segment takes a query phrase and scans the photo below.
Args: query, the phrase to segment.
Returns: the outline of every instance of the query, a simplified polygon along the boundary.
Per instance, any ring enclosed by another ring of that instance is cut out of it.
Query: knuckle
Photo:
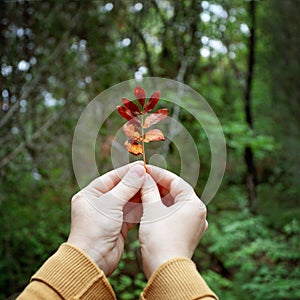
[[[194,210],[201,219],[206,219],[207,213],[207,209],[205,205],[201,200],[199,204],[199,198],[198,200],[194,202],[194,206],[193,208]]]
[[[206,206],[202,203],[201,208],[202,213],[206,215],[205,216],[207,215],[207,210]]]
[[[73,196],[71,199],[71,204],[73,204],[77,202],[82,198],[82,194],[81,191],[79,192],[74,195]]]
[[[205,232],[207,230],[209,225],[207,221],[205,221],[205,230],[204,228]]]
[[[207,215],[207,211],[206,206],[202,206],[204,207],[201,207],[200,213],[202,218],[205,218],[206,220]]]

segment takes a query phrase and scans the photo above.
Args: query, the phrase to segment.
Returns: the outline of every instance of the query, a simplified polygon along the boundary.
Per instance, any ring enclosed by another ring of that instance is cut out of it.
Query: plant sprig
[[[159,101],[160,97],[160,91],[155,91],[146,103],[146,92],[141,87],[137,86],[134,90],[134,94],[139,104],[137,104],[131,101],[126,98],[122,98],[123,105],[116,106],[118,113],[128,121],[122,126],[122,130],[128,138],[124,144],[127,151],[135,155],[143,155],[144,166],[147,172],[146,162],[145,143],[156,141],[164,141],[165,139],[163,132],[158,129],[148,129],[163,120],[168,116],[169,110],[165,108],[160,109],[154,112],[152,112]]]

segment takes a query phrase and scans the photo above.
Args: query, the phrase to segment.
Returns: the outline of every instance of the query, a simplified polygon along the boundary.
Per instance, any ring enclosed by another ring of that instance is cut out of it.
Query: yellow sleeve
[[[218,300],[218,298],[210,289],[204,280],[198,272],[195,265],[192,260],[185,258],[177,258],[167,262],[158,268],[149,280],[147,285],[141,296],[140,300],[194,300],[198,299],[205,300]]]
[[[65,243],[61,245],[56,253],[48,259],[32,278],[30,283],[16,300],[40,300],[45,299],[50,300],[73,299],[71,300],[83,299],[98,299],[115,300],[116,298],[112,288],[104,274],[82,251],[68,243]]]

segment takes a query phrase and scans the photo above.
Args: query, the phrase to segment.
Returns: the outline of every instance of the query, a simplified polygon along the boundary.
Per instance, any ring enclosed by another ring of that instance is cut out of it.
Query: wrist
[[[76,237],[70,236],[69,237],[67,241],[67,242],[72,245],[79,249],[104,272],[106,276],[106,265],[101,255],[100,256],[100,251],[96,250],[97,249],[96,246],[83,240],[84,239],[77,239]]]
[[[143,263],[144,273],[147,279],[149,279],[153,274],[158,269],[169,261],[179,258],[191,259],[192,258],[188,255],[182,253],[176,252],[168,252],[156,254],[154,254],[144,250],[144,252],[142,249],[142,255]]]

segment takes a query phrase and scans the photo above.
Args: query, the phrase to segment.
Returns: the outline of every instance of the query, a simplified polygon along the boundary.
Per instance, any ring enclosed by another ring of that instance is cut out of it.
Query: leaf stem
[[[141,123],[142,127],[141,129],[142,133],[141,131],[142,135],[142,143],[143,155],[144,167],[147,173],[146,160],[145,148],[144,143],[144,112],[142,112],[141,117]]]

